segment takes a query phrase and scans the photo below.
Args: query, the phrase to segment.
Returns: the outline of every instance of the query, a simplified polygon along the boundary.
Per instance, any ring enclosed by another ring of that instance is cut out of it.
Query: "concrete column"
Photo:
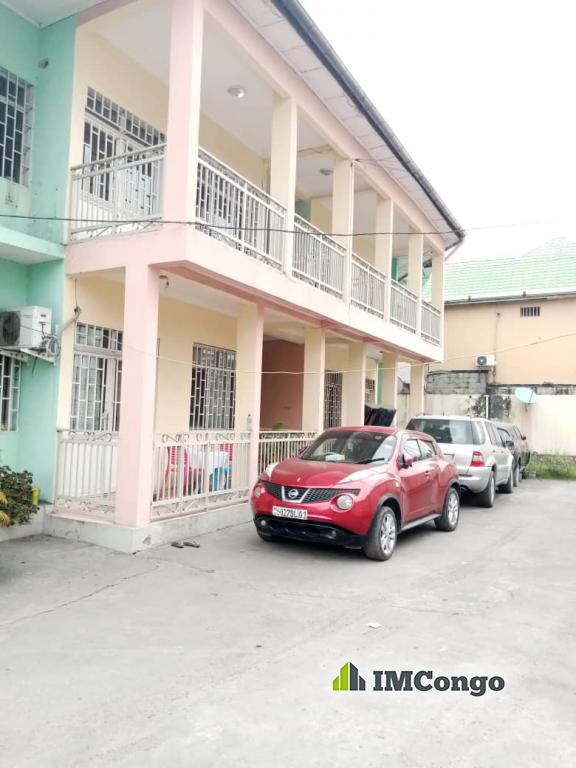
[[[444,330],[444,252],[434,251],[432,258],[431,285],[431,304],[440,311],[441,315],[440,322],[440,342],[443,346]]]
[[[398,398],[397,394],[398,386],[398,356],[394,353],[383,353],[381,362],[382,366],[381,371],[381,394],[380,403],[385,407],[397,409],[398,405]]]
[[[303,400],[302,430],[321,432],[324,428],[324,396],[325,374],[325,332],[323,328],[306,328],[305,333]]]
[[[237,321],[235,431],[240,432],[250,432],[249,467],[250,484],[256,480],[258,473],[258,453],[261,399],[263,332],[263,309],[255,304],[246,304],[241,306]]]
[[[351,269],[352,237],[346,235],[353,232],[354,212],[354,168],[353,161],[345,159],[336,161],[334,166],[333,181],[332,222],[332,232],[340,233],[340,237],[336,236],[333,238],[344,247],[346,252],[343,275],[343,297],[345,302],[349,304],[351,289]]]
[[[165,220],[188,221],[195,219],[200,115],[204,11],[201,0],[172,0],[169,82],[169,92],[166,157],[163,177],[164,202],[163,211]]]
[[[410,379],[410,392],[408,410],[408,419],[417,416],[424,412],[424,386],[426,370],[426,366],[420,363],[411,364]]]
[[[417,334],[419,337],[421,331],[422,297],[423,248],[423,243],[424,239],[422,233],[412,233],[409,235],[408,254],[408,273],[407,288],[418,297],[417,310]]]
[[[347,426],[362,426],[364,422],[365,388],[366,372],[366,350],[365,343],[349,343],[348,369],[343,376],[343,424]]]
[[[390,297],[392,273],[393,241],[394,211],[394,204],[392,199],[385,199],[377,197],[375,231],[388,234],[375,235],[375,267],[383,273],[386,278],[385,295],[385,312],[384,319],[389,321],[390,317]]]
[[[296,190],[297,162],[297,142],[298,114],[296,101],[292,98],[283,98],[275,96],[272,120],[271,162],[270,175],[270,195],[287,209],[284,228],[288,231],[284,237],[284,270],[287,275],[292,275],[292,270],[294,235],[290,233],[294,228],[294,214]]]
[[[117,524],[129,526],[140,526],[149,523],[152,497],[154,421],[156,386],[159,284],[158,275],[146,265],[130,262],[125,271],[125,286],[122,363],[122,378],[115,520]]]

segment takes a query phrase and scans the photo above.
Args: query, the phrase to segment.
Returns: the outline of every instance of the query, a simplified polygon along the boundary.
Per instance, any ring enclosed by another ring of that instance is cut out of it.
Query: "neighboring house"
[[[423,410],[423,363],[442,359],[444,253],[464,238],[458,223],[296,0],[188,0],[100,3],[47,0],[41,13],[73,13],[74,45],[72,101],[67,130],[70,134],[67,241],[57,423],[59,454],[52,532],[69,532],[132,551],[171,534],[155,523],[192,515],[244,501],[260,467],[297,449],[327,425],[362,424],[365,400],[396,406],[398,364],[411,363],[409,414]],[[431,285],[429,303],[421,296],[424,272]],[[383,234],[349,237],[353,231]]]
[[[576,438],[573,427],[576,416],[576,242],[557,238],[517,258],[458,262],[446,265],[445,358],[443,363],[431,365],[427,381],[427,411],[449,407],[482,409],[484,401],[490,415],[509,416],[520,422],[537,450],[576,453]],[[532,405],[523,405],[514,394],[518,386],[531,387],[538,397]]]

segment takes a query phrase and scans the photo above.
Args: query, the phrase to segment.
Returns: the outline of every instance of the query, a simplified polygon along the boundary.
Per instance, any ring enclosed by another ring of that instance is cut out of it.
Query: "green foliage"
[[[535,473],[537,478],[542,479],[553,479],[576,480],[576,458],[569,456],[557,454],[532,455],[529,466],[529,470]]]
[[[7,516],[10,524],[26,524],[37,511],[37,507],[32,502],[32,488],[33,479],[31,473],[26,471],[20,472],[13,471],[7,466],[1,466],[0,471],[0,508],[5,525]]]

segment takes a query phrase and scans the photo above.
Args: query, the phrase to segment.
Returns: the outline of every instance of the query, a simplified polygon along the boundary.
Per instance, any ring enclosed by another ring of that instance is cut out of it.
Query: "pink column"
[[[176,221],[189,221],[195,219],[195,207],[200,114],[204,10],[201,0],[173,0],[170,47],[169,98],[166,159],[164,175],[164,219]]]
[[[125,289],[121,399],[120,416],[118,474],[115,513],[115,523],[128,526],[140,526],[149,523],[152,487],[154,419],[157,354],[159,279],[156,273],[147,265],[131,263],[125,269]]]

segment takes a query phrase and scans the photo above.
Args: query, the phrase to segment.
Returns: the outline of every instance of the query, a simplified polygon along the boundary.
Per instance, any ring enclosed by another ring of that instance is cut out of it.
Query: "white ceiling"
[[[96,5],[104,0],[3,0],[3,3],[30,21],[43,26],[54,22]]]

